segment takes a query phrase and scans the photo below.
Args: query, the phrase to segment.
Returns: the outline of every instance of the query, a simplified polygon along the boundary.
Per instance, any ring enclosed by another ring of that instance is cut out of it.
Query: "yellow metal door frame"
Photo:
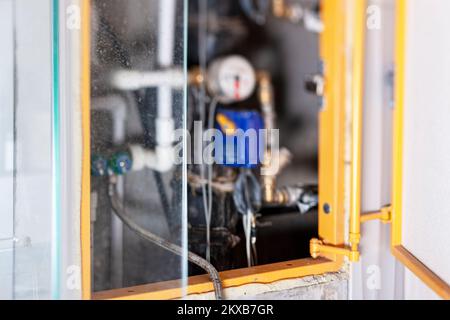
[[[91,183],[90,179],[91,173],[91,145],[90,141],[91,137],[90,122],[91,86],[90,62],[91,60],[91,5],[90,0],[81,0],[81,19],[82,23],[81,30],[81,55],[82,59],[81,86],[82,133],[83,155],[82,154],[81,201],[81,260],[82,266],[81,270],[82,298],[86,300],[91,299],[91,294],[92,290],[91,283],[91,224],[90,205]]]
[[[450,299],[450,286],[443,280],[439,277],[405,248],[402,243],[402,227],[403,163],[404,122],[405,82],[407,20],[407,13],[408,11],[407,0],[397,0],[396,45],[395,61],[396,65],[395,96],[394,125],[393,174],[392,233],[392,254],[441,297],[446,299]]]
[[[355,262],[359,260],[360,227],[361,185],[362,103],[364,73],[365,41],[365,22],[366,0],[346,0],[327,3],[332,11],[324,10],[324,18],[325,24],[329,23],[333,30],[325,30],[321,42],[322,56],[325,63],[327,89],[325,96],[324,109],[320,114],[319,136],[319,239],[311,239],[311,256],[316,257],[320,255],[329,257],[346,256],[350,261]],[[349,234],[347,240],[344,234],[344,228],[340,225],[345,221],[347,208],[349,219]],[[348,201],[345,194],[349,194]],[[345,245],[346,240],[350,246]]]
[[[321,0],[322,18],[325,28],[320,40],[320,53],[324,66],[325,88],[323,109],[320,114],[319,129],[319,239],[325,246],[329,245],[336,249],[345,247],[346,238],[345,231],[345,221],[346,199],[345,194],[346,172],[351,171],[352,215],[353,234],[350,238],[350,243],[357,246],[359,239],[359,199],[360,133],[360,127],[362,87],[362,70],[364,53],[365,1],[345,0]],[[90,209],[90,62],[90,0],[82,0],[83,14],[83,133],[84,153],[83,157],[82,206],[81,218],[82,234],[82,290],[84,299],[174,299],[182,297],[181,281],[171,281],[90,294],[92,290],[91,278]],[[239,286],[255,283],[270,283],[281,280],[340,271],[344,262],[344,256],[336,252],[325,252],[315,259],[310,258],[237,270],[226,271],[221,273],[224,288]],[[199,294],[213,291],[213,287],[206,275],[189,278],[187,294]],[[352,148],[359,151],[352,153],[352,157],[356,157],[348,167],[345,151],[348,139],[353,140]],[[351,130],[354,134],[348,132],[347,119],[352,116],[356,117]],[[348,111],[358,109],[350,116]],[[351,76],[347,71],[352,69]]]

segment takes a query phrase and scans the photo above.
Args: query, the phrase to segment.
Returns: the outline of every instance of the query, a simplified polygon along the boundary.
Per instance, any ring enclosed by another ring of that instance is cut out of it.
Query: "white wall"
[[[392,101],[393,95],[391,83],[394,63],[394,1],[386,0],[369,0],[368,5],[369,10],[367,16],[369,24],[366,29],[366,55],[364,97],[362,164],[362,199],[361,208],[362,212],[376,211],[391,202],[392,161]],[[402,284],[403,267],[397,263],[390,253],[390,226],[381,224],[378,220],[361,225],[361,262],[352,265],[352,277],[350,299],[397,299],[402,298],[402,290],[398,290]],[[370,24],[375,17],[373,9],[381,13],[379,27],[375,24]]]
[[[447,16],[450,11],[450,0],[410,0],[407,5],[406,51],[405,64],[405,81],[403,171],[402,243],[410,252],[446,282],[450,284],[450,237],[449,233],[450,223],[450,166],[450,99],[449,95],[450,81],[450,39],[441,33],[450,29],[450,21]]]
[[[13,9],[12,0],[0,0],[0,38],[2,45],[2,50],[0,50],[0,128],[2,128],[0,132],[0,193],[1,197],[0,216],[0,299],[8,299],[12,298],[13,252],[12,254],[13,240],[13,169],[14,157],[13,153],[14,145],[14,130],[13,126],[14,122],[13,112],[14,104],[14,68],[13,45],[14,41],[13,36]]]
[[[362,212],[374,211],[391,202],[392,160],[392,91],[387,77],[394,64],[395,24],[395,2],[388,0],[370,0],[368,5],[374,5],[381,9],[381,30],[367,30],[365,95],[364,102],[362,196]],[[435,79],[443,66],[440,62],[445,57],[430,57],[429,53],[446,55],[447,51],[437,48],[433,49],[433,44],[443,45],[438,30],[448,29],[448,19],[444,18],[450,4],[447,0],[412,0],[407,4],[415,9],[408,12],[409,48],[412,58],[408,56],[407,79],[406,105],[409,112],[413,103],[423,103],[416,111],[424,113],[419,117],[425,120],[427,115],[432,119],[448,122],[449,109],[441,103],[449,101],[443,96],[437,97],[434,89],[437,84],[429,79]],[[350,299],[438,299],[439,297],[420,280],[400,263],[394,259],[390,252],[390,226],[374,221],[362,225],[361,261],[352,266],[350,293]],[[406,117],[409,138],[407,146],[417,152],[416,156],[409,155],[409,160],[416,159],[418,154],[428,157],[427,163],[423,162],[412,171],[408,169],[411,165],[405,167],[408,178],[404,183],[409,194],[407,201],[418,201],[414,207],[418,209],[418,203],[422,209],[414,219],[407,219],[406,245],[423,252],[424,246],[428,246],[430,236],[435,236],[438,243],[448,247],[448,238],[443,240],[442,235],[448,235],[448,231],[434,232],[430,230],[419,230],[424,226],[431,225],[422,219],[435,225],[439,219],[430,217],[430,201],[436,193],[435,187],[445,193],[449,189],[444,186],[428,186],[423,190],[423,180],[431,177],[429,170],[437,170],[433,162],[440,158],[431,153],[427,146],[433,146],[432,141],[439,141],[439,137],[430,137],[420,149],[414,147],[423,139],[417,138],[434,130],[426,130],[436,127],[429,125],[421,131],[417,125],[423,121]],[[442,265],[450,255],[438,253],[446,251],[442,249],[424,258],[425,263],[437,262],[433,265]],[[441,114],[437,117],[427,109],[440,103]],[[423,22],[418,22],[418,17],[428,20],[429,31],[423,32]],[[446,27],[437,28],[439,13],[443,15],[440,24],[444,23]],[[447,212],[435,208],[432,214],[444,214],[448,216]],[[430,104],[430,99],[423,99],[430,94],[437,100]],[[449,91],[442,88],[437,92],[444,95]],[[422,190],[422,195],[412,195],[417,189]],[[438,83],[448,86],[447,82],[439,80]],[[409,214],[413,211],[411,206],[407,207]],[[421,76],[416,70],[425,71]],[[445,166],[441,170],[443,175],[446,171]]]

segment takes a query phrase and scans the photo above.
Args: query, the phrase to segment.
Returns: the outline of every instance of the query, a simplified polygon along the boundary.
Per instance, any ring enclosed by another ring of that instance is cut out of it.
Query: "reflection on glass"
[[[91,134],[92,172],[93,226],[93,290],[98,291],[183,278],[182,270],[186,270],[186,259],[145,239],[130,227],[123,224],[118,214],[123,214],[139,227],[178,246],[186,254],[186,246],[181,232],[184,226],[183,165],[174,163],[171,156],[175,142],[172,138],[175,130],[184,127],[184,87],[185,81],[184,66],[185,62],[184,47],[184,2],[180,1],[135,0],[131,6],[127,1],[93,0],[92,15],[92,44],[91,71],[92,81]]]

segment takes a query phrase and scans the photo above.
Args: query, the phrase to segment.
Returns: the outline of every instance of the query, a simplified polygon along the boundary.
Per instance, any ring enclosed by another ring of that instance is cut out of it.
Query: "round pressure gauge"
[[[248,99],[254,91],[256,84],[256,77],[255,72],[251,64],[244,58],[240,56],[234,55],[216,60],[209,66],[207,81],[209,90],[212,95],[217,98],[220,103],[232,103],[242,101]]]

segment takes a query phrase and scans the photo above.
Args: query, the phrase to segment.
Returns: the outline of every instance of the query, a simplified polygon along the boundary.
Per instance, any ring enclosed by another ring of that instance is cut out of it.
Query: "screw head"
[[[331,212],[331,206],[327,203],[326,202],[323,206],[323,210],[325,214],[330,214]]]

